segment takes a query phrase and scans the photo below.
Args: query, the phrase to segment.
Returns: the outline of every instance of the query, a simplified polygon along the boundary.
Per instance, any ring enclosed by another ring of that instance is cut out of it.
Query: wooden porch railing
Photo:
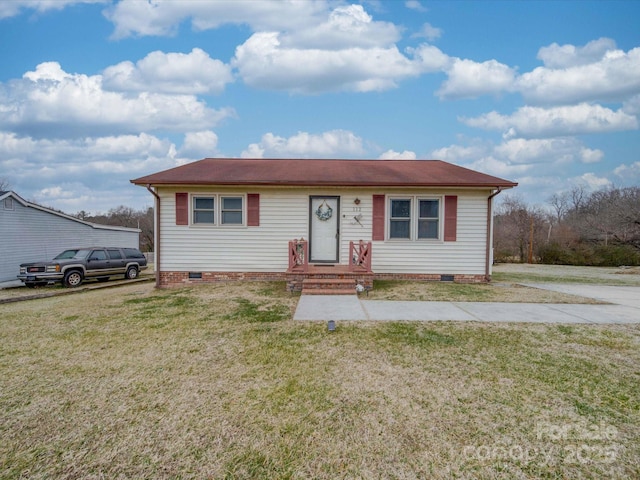
[[[308,261],[308,242],[302,238],[298,240],[289,241],[289,252],[288,256],[289,260],[289,265],[288,272],[307,272],[309,264]]]
[[[349,271],[358,271],[371,272],[371,256],[372,242],[365,242],[361,240],[357,242],[350,241],[349,254],[350,261],[349,266]]]

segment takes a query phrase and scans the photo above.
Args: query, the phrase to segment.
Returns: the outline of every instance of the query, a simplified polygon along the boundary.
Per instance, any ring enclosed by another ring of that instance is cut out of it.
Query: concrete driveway
[[[581,296],[620,305],[624,305],[637,308],[640,308],[640,287],[628,286],[617,286],[597,285],[589,284],[585,285],[577,284],[543,284],[527,283],[526,286],[554,291]]]
[[[359,320],[382,321],[471,321],[494,322],[574,323],[615,324],[640,323],[640,287],[586,285],[542,284],[528,284],[528,286],[552,290],[592,298],[612,303],[607,305],[476,302],[440,302],[367,300],[354,295],[342,296],[305,295],[300,298],[293,320],[324,321],[333,320],[340,321]]]

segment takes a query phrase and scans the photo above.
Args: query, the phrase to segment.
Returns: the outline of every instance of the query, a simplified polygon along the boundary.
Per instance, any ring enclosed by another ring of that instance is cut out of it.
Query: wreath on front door
[[[332,216],[333,212],[333,209],[327,204],[325,199],[315,212],[317,218],[321,221],[325,221],[329,220]]]

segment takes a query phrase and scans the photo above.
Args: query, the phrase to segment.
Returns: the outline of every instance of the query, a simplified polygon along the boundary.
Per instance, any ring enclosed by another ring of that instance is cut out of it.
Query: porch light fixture
[[[328,331],[330,332],[334,332],[336,328],[336,325],[334,320],[329,320],[328,323]]]
[[[359,198],[357,198],[354,200],[354,204],[359,205],[361,202]]]

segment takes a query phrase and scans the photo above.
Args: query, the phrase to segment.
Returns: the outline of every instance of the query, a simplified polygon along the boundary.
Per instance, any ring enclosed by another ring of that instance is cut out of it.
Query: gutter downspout
[[[158,194],[152,189],[150,184],[146,184],[146,188],[155,198],[155,211],[154,240],[155,260],[155,264],[154,268],[155,272],[155,284],[156,288],[160,288],[160,269],[161,263],[160,234],[160,198]]]
[[[493,223],[492,200],[493,198],[502,192],[502,187],[497,187],[497,190],[490,195],[487,200],[487,231],[486,250],[485,273],[485,279],[487,282],[491,282],[491,250],[493,246]]]

